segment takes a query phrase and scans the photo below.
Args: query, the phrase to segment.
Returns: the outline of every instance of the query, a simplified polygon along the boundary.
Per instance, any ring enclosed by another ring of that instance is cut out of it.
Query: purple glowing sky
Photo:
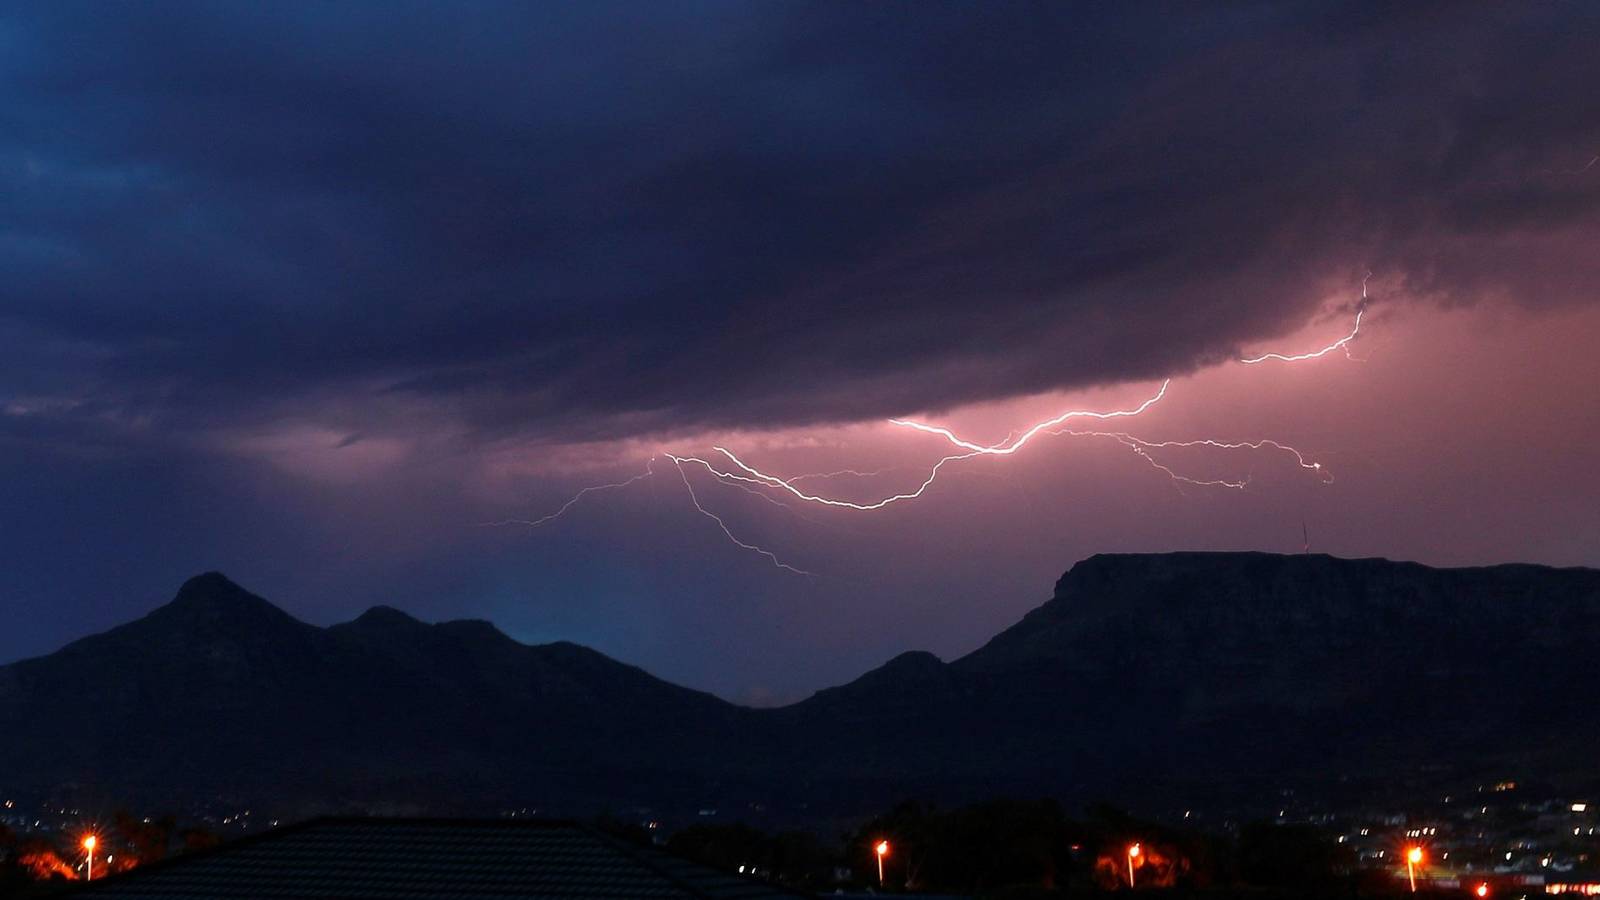
[[[1061,570],[1094,551],[1300,548],[1303,521],[1316,550],[1436,562],[1600,565],[1600,402],[1600,164],[1593,7],[1355,10],[1317,4],[1193,9],[728,5],[551,10],[412,5],[392,14],[171,4],[103,8],[62,4],[0,15],[0,355],[0,660],[36,654],[148,610],[198,570],[217,568],[311,622],[331,623],[383,602],[426,618],[487,617],[521,640],[575,639],[671,679],[749,702],[776,703],[849,678],[907,648],[964,653],[1044,599]],[[1329,485],[1276,454],[1173,450],[1158,457],[1186,474],[1251,480],[1246,491],[1177,485],[1113,440],[1041,436],[1014,456],[959,463],[919,500],[870,513],[772,504],[688,470],[699,498],[739,536],[818,576],[799,577],[731,544],[690,502],[674,470],[586,500],[539,530],[479,524],[548,514],[583,486],[637,475],[659,451],[707,456],[718,443],[770,472],[889,469],[858,487],[879,496],[912,486],[949,445],[883,421],[916,416],[991,442],[1065,409],[1135,406],[1170,376],[1163,401],[1119,427],[1146,439],[1282,440],[1327,466]],[[1240,354],[1313,349],[1346,332],[1367,271],[1372,299],[1353,356],[1244,367]]]

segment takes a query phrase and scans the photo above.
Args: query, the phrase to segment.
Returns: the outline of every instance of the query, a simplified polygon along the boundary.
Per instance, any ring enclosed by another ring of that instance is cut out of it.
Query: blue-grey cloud
[[[1592,249],[1600,207],[1600,171],[1576,172],[1600,147],[1600,94],[1593,90],[1600,13],[1588,5],[1360,8],[1331,4],[1190,5],[660,4],[505,5],[61,4],[13,10],[0,20],[0,349],[31,355],[27,370],[0,372],[0,397],[39,407],[5,428],[63,417],[199,434],[313,409],[355,434],[444,423],[473,434],[592,438],[687,426],[755,426],[849,419],[1186,370],[1303,323],[1337,284],[1355,285],[1368,267],[1395,289],[1455,303],[1495,296],[1535,305],[1589,300],[1600,283]]]

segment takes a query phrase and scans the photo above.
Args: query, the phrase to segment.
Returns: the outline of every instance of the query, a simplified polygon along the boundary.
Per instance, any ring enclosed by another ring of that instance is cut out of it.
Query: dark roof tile
[[[167,900],[244,897],[319,900],[364,900],[368,898],[637,898],[724,898],[731,900],[803,896],[686,860],[656,848],[634,846],[571,822],[371,819],[332,818],[315,820],[155,864],[80,887],[73,896],[163,898]]]

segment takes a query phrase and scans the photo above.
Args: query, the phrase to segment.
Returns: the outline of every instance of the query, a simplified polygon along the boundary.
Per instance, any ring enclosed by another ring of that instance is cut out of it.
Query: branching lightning
[[[1154,467],[1170,475],[1174,480],[1199,486],[1217,486],[1235,489],[1244,489],[1249,481],[1205,480],[1182,475],[1155,460],[1147,451],[1174,448],[1195,448],[1200,447],[1225,450],[1243,450],[1260,451],[1266,449],[1278,450],[1292,457],[1299,468],[1317,473],[1325,484],[1333,483],[1333,476],[1324,469],[1321,463],[1309,460],[1304,453],[1296,448],[1271,439],[1252,441],[1228,442],[1209,439],[1152,441],[1141,439],[1124,432],[1061,430],[1050,434],[1080,437],[1104,437],[1113,439],[1133,450]]]
[[[695,510],[713,521],[729,542],[742,549],[763,556],[777,568],[808,577],[816,574],[786,563],[769,549],[746,542],[733,534],[726,521],[702,503],[687,474],[686,466],[701,466],[715,479],[800,515],[781,495],[809,504],[855,511],[876,511],[899,502],[920,498],[933,485],[947,464],[983,457],[1005,457],[1015,454],[1039,435],[1106,438],[1118,442],[1178,485],[1244,490],[1250,479],[1202,478],[1180,473],[1156,457],[1156,451],[1202,448],[1231,451],[1275,451],[1291,457],[1298,468],[1316,473],[1325,484],[1334,480],[1320,462],[1309,459],[1303,451],[1275,440],[1229,441],[1212,439],[1150,440],[1122,431],[1081,430],[1062,427],[1072,420],[1090,419],[1103,421],[1138,417],[1166,397],[1172,380],[1166,379],[1154,394],[1132,408],[1107,411],[1071,410],[1041,421],[992,445],[967,440],[948,427],[900,418],[886,420],[890,426],[938,436],[960,451],[935,460],[917,485],[867,502],[809,492],[797,485],[804,480],[827,480],[844,476],[865,479],[906,468],[902,465],[873,471],[843,469],[784,477],[757,469],[725,446],[712,447],[723,460],[718,462],[697,456],[681,456],[663,451],[649,460],[645,472],[622,481],[583,488],[553,512],[535,520],[512,519],[492,524],[538,527],[560,518],[591,493],[623,488],[656,474],[653,463],[661,456],[672,462]],[[1358,338],[1368,303],[1367,283],[1370,273],[1362,281],[1362,293],[1350,333],[1317,350],[1298,354],[1268,353],[1238,360],[1248,366],[1271,361],[1291,363],[1313,360],[1341,350],[1351,359],[1349,345]]]
[[[786,491],[802,500],[820,505],[866,511],[880,509],[896,502],[920,497],[935,480],[943,466],[948,462],[971,458],[980,454],[968,453],[944,457],[933,465],[928,475],[915,490],[891,495],[870,503],[861,503],[809,494],[794,485],[792,481],[760,471],[746,464],[728,449],[719,446],[713,447],[747,475],[740,475],[730,470],[721,469],[698,457],[672,457],[676,462],[700,464],[719,479],[764,485]]]
[[[702,466],[719,479],[766,486],[785,491],[801,500],[825,506],[863,511],[877,510],[897,502],[919,498],[932,485],[946,464],[985,455],[1006,456],[1018,451],[1040,432],[1075,418],[1111,419],[1138,415],[1164,397],[1171,380],[1164,381],[1157,393],[1133,409],[1104,412],[1073,410],[1036,424],[1020,436],[995,445],[980,445],[964,440],[948,429],[907,420],[891,419],[890,424],[938,435],[968,452],[945,456],[934,463],[921,483],[913,490],[888,495],[878,500],[864,503],[812,494],[796,486],[795,479],[786,479],[754,468],[724,446],[713,447],[742,473],[719,467],[700,457],[671,457],[676,463],[694,463]]]
[[[1168,476],[1176,485],[1187,484],[1200,487],[1219,487],[1237,490],[1243,490],[1248,484],[1248,479],[1241,481],[1234,481],[1223,479],[1199,479],[1181,474],[1155,459],[1138,440],[1119,435],[1109,435],[1130,449],[1152,467]]]
[[[1170,384],[1170,378],[1162,383],[1157,393],[1133,409],[1104,412],[1073,410],[1034,425],[1012,441],[989,446],[978,445],[959,438],[950,430],[941,426],[932,426],[909,420],[893,419],[887,420],[892,424],[942,436],[958,447],[971,451],[975,455],[1010,455],[1019,450],[1037,434],[1076,418],[1092,418],[1104,420],[1117,418],[1138,416],[1164,397]]]
[[[742,491],[770,505],[774,506],[810,523],[820,525],[825,523],[805,514],[786,501],[754,486],[731,479],[720,479],[721,483]]]
[[[589,486],[578,491],[555,511],[536,519],[510,519],[482,524],[488,527],[514,525],[536,528],[560,518],[573,508],[589,494],[626,487],[655,475],[654,464],[656,456],[647,461],[646,471],[622,481]],[[714,521],[729,541],[739,547],[767,557],[776,567],[811,577],[817,574],[786,564],[769,550],[740,540],[730,530],[723,519],[704,507],[682,469],[683,460],[671,454],[662,454],[674,462],[689,497],[696,510]],[[734,485],[766,502],[799,515],[799,513],[777,498],[743,485]]]
[[[683,484],[694,506],[701,514],[714,521],[728,540],[739,547],[761,555],[770,560],[774,566],[800,575],[815,577],[816,573],[806,571],[785,563],[769,550],[743,541],[734,535],[721,517],[706,509],[700,502],[682,466],[682,461],[677,457],[670,454],[664,454],[674,462]]]

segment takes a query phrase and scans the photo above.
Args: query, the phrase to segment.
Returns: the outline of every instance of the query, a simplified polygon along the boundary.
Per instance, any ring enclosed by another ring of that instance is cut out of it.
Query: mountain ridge
[[[1600,634],[1600,570],[1515,564],[1457,569],[1316,555],[1188,553],[1101,554],[1077,562],[1057,581],[1053,596],[975,651],[947,662],[925,651],[907,651],[859,677],[782,708],[753,709],[671,683],[577,643],[523,644],[481,619],[427,623],[385,605],[328,628],[304,623],[214,571],[188,580],[172,601],[140,618],[41,656],[0,667],[0,734],[0,771],[21,772],[38,786],[101,784],[103,789],[344,798],[352,803],[406,800],[423,809],[474,808],[511,795],[559,804],[705,804],[709,797],[832,809],[906,793],[1119,790],[1178,777],[1224,784],[1266,777],[1339,777],[1437,764],[1458,768],[1516,763],[1542,753],[1559,766],[1600,729],[1587,716],[1597,679],[1584,664]]]

